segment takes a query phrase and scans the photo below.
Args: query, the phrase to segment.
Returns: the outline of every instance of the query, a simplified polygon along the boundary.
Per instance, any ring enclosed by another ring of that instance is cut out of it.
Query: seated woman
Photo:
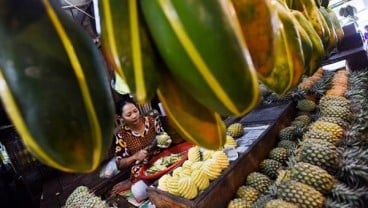
[[[131,168],[131,174],[130,179],[119,183],[113,187],[111,194],[117,194],[125,190],[129,189],[131,185],[139,180],[139,170],[148,159],[151,154],[155,154],[151,151],[148,151],[147,147],[152,147],[152,144],[157,134],[164,132],[158,116],[156,118],[149,116],[142,117],[138,108],[134,102],[125,100],[118,104],[118,113],[123,124],[118,127],[116,135],[116,141],[115,154],[117,166],[120,170],[122,169]]]

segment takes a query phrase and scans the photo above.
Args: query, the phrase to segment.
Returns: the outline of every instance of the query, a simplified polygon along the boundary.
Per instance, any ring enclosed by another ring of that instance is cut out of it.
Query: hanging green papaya
[[[300,35],[297,28],[297,23],[290,11],[277,1],[275,0],[271,0],[271,4],[277,11],[278,16],[282,22],[283,26],[281,29],[283,35],[285,47],[286,47],[286,52],[284,56],[287,58],[289,67],[293,70],[292,87],[294,87],[298,85],[305,71],[304,68],[304,57],[303,53],[301,40]]]
[[[101,160],[106,158],[112,137],[114,108],[107,75],[107,70],[97,48],[83,29],[71,20],[59,5],[53,4],[46,0],[41,1],[35,0],[2,0],[0,12],[0,80],[0,97],[14,125],[28,150],[42,162],[59,170],[70,172],[91,172],[99,166]]]
[[[241,35],[240,26],[235,13],[231,1],[215,0],[189,1],[161,0],[140,0],[144,16],[154,40],[163,59],[168,66],[173,76],[180,86],[192,94],[197,101],[214,111],[224,115],[231,115],[240,116],[246,114],[258,104],[259,98],[259,88],[255,70],[247,47]]]
[[[103,52],[107,59],[120,76],[128,85],[131,92],[139,103],[145,103],[149,101],[154,97],[158,85],[157,58],[150,39],[139,8],[138,1],[134,0],[104,0],[99,2],[99,9],[101,24],[101,36]]]
[[[315,30],[314,29],[312,25],[301,12],[296,10],[292,10],[291,12],[296,19],[303,28],[307,33],[312,42],[313,47],[309,64],[309,72],[307,69],[306,73],[309,77],[310,76],[320,67],[322,61],[325,56],[325,50],[322,41]]]
[[[266,77],[270,76],[274,67],[275,61],[275,57],[274,50],[275,52],[274,37],[275,29],[272,15],[270,10],[265,0],[232,0],[241,26],[242,32],[249,50],[253,62],[258,75],[258,76],[262,77]]]
[[[225,125],[219,114],[209,109],[195,100],[190,93],[187,92],[177,84],[177,82],[168,71],[161,74],[161,80],[158,91],[158,97],[163,106],[168,118],[173,126],[181,136],[183,139],[205,148],[216,150],[223,146],[226,140],[225,129],[226,131]]]
[[[300,1],[302,0],[298,1],[293,1],[293,4],[291,8],[302,12],[305,16],[311,23],[313,27],[314,28],[325,46],[328,42],[330,37],[330,32],[327,24],[325,20],[319,10],[316,4],[315,0],[306,0]]]
[[[277,16],[277,10],[273,9],[268,1],[260,0],[240,0],[238,1],[232,0],[240,23],[244,38],[251,54],[252,59],[256,69],[258,79],[271,90],[279,94],[285,94],[291,87],[292,78],[294,74],[292,67],[286,67],[287,60],[284,55],[286,53],[286,49],[284,46],[284,39],[282,36],[281,30],[283,26],[282,23]]]
[[[295,17],[293,17],[294,19],[295,24],[298,30],[300,37],[302,48],[304,60],[304,73],[310,76],[310,75],[314,74],[311,72],[313,71],[311,67],[311,61],[313,50],[313,44],[311,39],[306,31],[298,21]]]
[[[327,54],[325,55],[329,55],[337,46],[338,40],[337,33],[335,32],[335,28],[332,22],[331,18],[329,14],[325,8],[326,7],[320,7],[319,9],[327,24],[331,33],[329,40],[327,44],[326,50]]]
[[[337,36],[338,42],[341,42],[343,37],[344,37],[344,33],[341,25],[336,14],[331,8],[328,8],[326,9],[329,15],[330,15],[330,19],[332,23],[335,30]]]

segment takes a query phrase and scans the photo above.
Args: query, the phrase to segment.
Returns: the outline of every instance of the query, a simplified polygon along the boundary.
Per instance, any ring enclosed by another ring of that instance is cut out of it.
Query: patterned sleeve
[[[122,133],[120,130],[116,135],[115,150],[115,154],[116,158],[124,158],[130,156],[129,151],[128,151],[126,143],[123,138]]]
[[[162,126],[161,121],[159,116],[155,116],[157,117],[154,117],[154,122],[156,133],[160,133],[165,131],[164,130]]]

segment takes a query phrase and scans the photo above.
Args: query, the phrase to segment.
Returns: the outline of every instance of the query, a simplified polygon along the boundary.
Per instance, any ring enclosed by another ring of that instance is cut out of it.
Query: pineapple
[[[237,146],[237,144],[233,137],[229,135],[226,135],[226,140],[224,146],[224,148],[232,148],[230,147],[236,148]]]
[[[311,120],[311,118],[307,115],[301,115],[297,116],[294,120],[295,121],[302,121],[304,124],[304,126],[308,126],[310,124]]]
[[[90,193],[88,187],[84,186],[78,186],[67,199],[64,207],[66,208],[83,207],[88,207],[103,208],[107,208],[109,207],[106,202],[99,197],[92,193]]]
[[[280,140],[291,140],[291,141],[295,140],[295,133],[296,127],[294,126],[289,126],[284,128],[279,131],[279,135],[278,135]]]
[[[297,144],[296,142],[288,140],[282,140],[277,143],[277,147],[282,147],[288,150],[294,150],[296,148]]]
[[[281,199],[273,199],[275,200],[270,200],[269,203],[268,201],[264,207],[265,208],[297,208],[299,207],[295,204],[288,202],[285,201]]]
[[[342,139],[338,137],[336,137],[333,133],[321,130],[314,130],[312,129],[308,131],[303,135],[303,140],[313,139],[317,139],[326,141],[331,143],[336,146],[341,143]]]
[[[277,196],[285,201],[297,204],[299,208],[321,208],[323,207],[324,197],[321,193],[314,189],[314,188],[302,183],[296,181],[290,180],[289,181],[285,181],[281,183],[278,187]]]
[[[344,100],[340,99],[342,100],[330,100],[320,101],[319,106],[320,109],[326,109],[332,106],[337,106],[342,107],[346,109],[350,109],[350,103],[347,99],[343,97],[341,97],[345,99]]]
[[[323,121],[337,124],[343,128],[346,129],[348,125],[348,124],[344,119],[336,117],[327,116],[323,116],[319,118],[318,117],[317,121]]]
[[[330,101],[341,103],[349,103],[349,100],[344,97],[340,96],[326,95],[322,97],[321,98],[319,103],[332,102]]]
[[[234,137],[232,138],[237,138],[242,136],[244,133],[244,128],[242,124],[240,123],[234,123],[230,125],[227,128],[227,135]]]
[[[321,109],[321,114],[322,116],[331,117],[335,117],[343,119],[343,120],[348,121],[352,118],[352,113],[351,113],[349,108],[342,107],[338,106],[329,106],[329,107]]]
[[[300,110],[301,111],[311,112],[315,110],[316,106],[315,102],[311,100],[306,99],[302,99],[297,102],[297,104],[296,108]]]
[[[271,184],[271,181],[269,177],[261,173],[257,172],[251,172],[247,177],[245,186],[246,185],[247,185],[252,187],[259,191],[261,193],[262,193],[266,192]]]
[[[252,203],[249,202],[245,199],[241,198],[234,198],[236,199],[232,199],[229,203],[227,207],[228,208],[252,208]]]
[[[311,129],[323,130],[329,132],[333,133],[336,137],[341,138],[344,136],[344,129],[340,126],[336,124],[328,122],[322,121],[317,121],[313,123],[308,127]]]
[[[305,144],[316,145],[321,145],[327,148],[332,151],[337,152],[337,147],[331,143],[327,141],[318,139],[314,139],[310,138],[311,139],[302,140],[304,141],[300,142],[300,146],[307,145]]]
[[[278,173],[277,174],[278,169],[282,167],[282,164],[279,162],[275,160],[271,159],[264,159],[260,164],[260,172],[266,175],[272,179],[274,179],[276,178]]]
[[[277,147],[273,149],[270,152],[268,157],[271,159],[275,160],[281,163],[281,164],[285,164],[288,158],[289,154],[287,149],[282,147]],[[288,140],[283,140],[286,141]]]
[[[300,162],[292,166],[290,174],[291,179],[308,185],[311,186],[323,194],[328,194],[331,190],[335,184],[335,180],[333,176],[332,176],[326,171],[317,166],[308,163]]]
[[[250,186],[247,186],[243,185],[239,187],[236,193],[236,197],[246,199],[246,201],[247,201],[253,204],[260,196],[260,192],[258,191],[254,188]]]
[[[328,142],[322,140],[318,140],[308,139],[310,140],[305,140],[301,146],[296,150],[296,159],[297,161],[310,163],[314,165],[316,165],[324,169],[330,173],[330,174],[334,174],[338,168],[339,167],[340,159],[335,146]],[[330,145],[327,146],[321,143],[325,143]]]
[[[298,128],[303,128],[307,126],[303,121],[295,120],[293,121],[292,121],[290,125],[293,126],[297,127]]]
[[[73,190],[73,191],[68,197],[65,204],[66,206],[70,206],[77,198],[80,198],[89,193],[89,191],[88,187],[84,186],[79,186],[77,187]]]

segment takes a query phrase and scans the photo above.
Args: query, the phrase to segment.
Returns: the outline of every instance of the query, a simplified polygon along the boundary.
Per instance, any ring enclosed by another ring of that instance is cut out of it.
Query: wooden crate
[[[291,103],[286,103],[276,106],[272,106],[259,108],[252,112],[254,114],[249,114],[240,121],[246,125],[257,124],[269,124],[268,128],[254,141],[248,150],[243,153],[239,154],[239,158],[231,163],[218,179],[212,181],[209,187],[201,193],[193,200],[188,200],[157,189],[155,185],[148,187],[148,194],[151,201],[157,208],[172,208],[170,207],[186,208],[225,207],[234,196],[237,190],[245,181],[248,174],[256,170],[260,162],[267,157],[268,153],[275,145],[277,141],[277,136],[280,129],[288,125],[295,116],[295,106]],[[262,122],[258,122],[256,118],[264,120]]]

